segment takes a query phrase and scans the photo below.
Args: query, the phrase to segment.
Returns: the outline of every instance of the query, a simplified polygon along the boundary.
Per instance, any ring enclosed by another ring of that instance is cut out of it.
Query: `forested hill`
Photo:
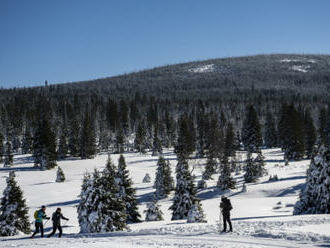
[[[113,77],[81,82],[52,85],[42,87],[7,89],[0,90],[0,139],[10,141],[15,151],[36,152],[32,145],[43,134],[37,133],[44,128],[52,131],[51,138],[55,142],[52,149],[64,157],[68,155],[85,157],[85,142],[92,144],[91,153],[116,147],[120,152],[126,149],[153,149],[155,145],[159,146],[172,147],[178,143],[177,137],[181,127],[191,136],[190,151],[198,150],[202,154],[208,149],[207,138],[218,128],[220,136],[229,128],[231,133],[235,133],[237,142],[254,126],[244,127],[244,120],[258,125],[258,146],[265,145],[269,147],[278,146],[289,150],[290,143],[304,145],[289,151],[293,154],[299,154],[299,158],[310,155],[314,144],[322,142],[330,142],[329,94],[330,90],[330,55],[313,55],[277,54],[218,59],[171,65]],[[286,137],[298,138],[301,140],[291,140]]]

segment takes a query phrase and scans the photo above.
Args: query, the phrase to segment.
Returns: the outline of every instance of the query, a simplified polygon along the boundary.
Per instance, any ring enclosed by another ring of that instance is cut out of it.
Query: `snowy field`
[[[15,170],[17,180],[24,192],[27,204],[30,208],[30,221],[33,221],[33,212],[42,205],[48,206],[46,211],[49,216],[57,207],[61,207],[63,215],[71,219],[67,222],[63,222],[64,235],[61,239],[55,238],[37,238],[32,240],[25,235],[10,237],[0,237],[0,247],[28,247],[32,248],[43,247],[87,248],[106,247],[191,247],[229,247],[330,247],[330,215],[316,215],[292,216],[293,206],[305,181],[305,173],[310,161],[290,162],[289,166],[284,166],[283,155],[279,149],[263,150],[269,175],[264,177],[256,183],[247,184],[247,192],[241,192],[243,177],[243,172],[235,176],[237,183],[237,189],[232,191],[220,192],[215,187],[218,175],[213,176],[213,180],[207,182],[208,188],[197,193],[202,203],[208,222],[200,224],[189,224],[184,221],[170,221],[172,213],[168,210],[173,195],[159,202],[164,215],[164,221],[154,222],[146,222],[129,225],[130,231],[103,234],[83,235],[79,233],[76,208],[82,180],[84,172],[105,167],[107,155],[100,155],[91,160],[68,159],[57,163],[62,167],[66,177],[66,181],[62,183],[55,183],[56,169],[48,171],[40,171],[33,168],[33,162],[30,156],[15,156],[13,168],[0,168],[0,187],[1,195],[5,185],[5,179],[10,170]],[[141,183],[146,173],[150,173],[153,183],[158,158],[147,154],[127,153],[125,158],[136,188],[140,204],[139,209],[143,219],[147,201],[151,201],[153,190],[152,183]],[[232,216],[234,233],[219,234],[218,222],[219,218],[219,203],[222,194],[229,196],[233,206]],[[199,181],[206,160],[190,160],[191,168]],[[165,151],[164,156],[170,160],[173,174],[175,170],[176,157],[172,151]],[[279,181],[268,182],[268,176],[278,174]],[[51,224],[46,222],[46,233],[50,232]],[[117,163],[118,155],[112,155],[112,160]]]

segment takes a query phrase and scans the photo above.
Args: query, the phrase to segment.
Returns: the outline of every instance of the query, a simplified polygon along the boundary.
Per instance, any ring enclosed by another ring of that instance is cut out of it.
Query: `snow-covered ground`
[[[5,188],[5,178],[10,170],[15,170],[18,183],[22,188],[30,210],[31,222],[33,218],[33,212],[43,204],[47,206],[47,214],[50,215],[57,207],[61,207],[63,214],[71,220],[64,224],[64,235],[61,239],[55,238],[45,239],[37,238],[32,240],[23,235],[0,238],[0,247],[29,247],[33,248],[42,247],[68,247],[72,248],[93,247],[189,247],[290,247],[330,247],[330,215],[316,215],[292,216],[293,206],[305,181],[305,172],[310,161],[290,162],[289,166],[284,166],[283,155],[279,149],[262,150],[266,158],[266,167],[269,173],[257,183],[247,184],[247,192],[241,192],[243,177],[243,173],[235,175],[238,189],[226,192],[220,192],[215,188],[217,175],[207,182],[208,188],[198,193],[202,203],[208,222],[199,224],[189,224],[184,221],[170,221],[171,213],[168,209],[171,204],[172,195],[166,199],[160,201],[161,208],[164,214],[164,221],[154,222],[146,222],[129,225],[130,231],[102,234],[79,234],[79,230],[76,209],[83,174],[87,171],[92,171],[96,168],[103,168],[108,155],[100,155],[91,160],[68,159],[57,163],[62,167],[67,180],[62,183],[55,183],[56,169],[48,171],[41,171],[33,169],[33,162],[30,156],[15,156],[14,166],[8,169],[0,168],[0,192]],[[143,155],[135,153],[127,153],[125,158],[136,188],[140,204],[139,209],[143,217],[147,202],[151,200],[154,189],[152,187],[156,169],[157,157],[153,157],[149,154]],[[219,234],[218,222],[219,218],[219,202],[222,194],[229,196],[233,206],[232,216],[234,233]],[[190,165],[199,181],[206,160],[191,160]],[[171,163],[173,175],[175,170],[176,158],[173,152],[169,150],[164,155]],[[141,183],[146,173],[151,175],[152,183]],[[277,174],[280,180],[273,182],[268,182],[269,176]],[[112,155],[113,162],[117,163],[118,155]],[[49,233],[51,225],[47,221],[46,229]]]
[[[189,69],[190,72],[199,73],[213,72],[215,70],[214,65],[215,64],[209,64],[205,65],[200,65],[200,66]]]

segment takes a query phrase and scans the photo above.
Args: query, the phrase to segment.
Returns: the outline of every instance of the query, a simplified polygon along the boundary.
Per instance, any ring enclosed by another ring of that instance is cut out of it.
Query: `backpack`
[[[38,219],[38,212],[40,211],[36,210],[34,213],[34,218],[37,219]]]

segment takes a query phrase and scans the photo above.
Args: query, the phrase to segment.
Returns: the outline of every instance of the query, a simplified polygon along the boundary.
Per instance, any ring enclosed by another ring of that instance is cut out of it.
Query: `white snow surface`
[[[200,65],[200,66],[189,69],[190,72],[199,73],[213,72],[215,70],[214,65],[215,64],[209,64],[205,65]]]
[[[305,73],[309,71],[307,70],[311,67],[307,65],[293,65],[291,68],[292,70],[301,72]]]
[[[208,188],[199,191],[199,195],[208,223],[189,223],[185,220],[171,221],[171,213],[168,209],[172,202],[173,194],[158,202],[163,213],[164,221],[146,222],[129,225],[130,231],[98,234],[79,234],[76,208],[83,176],[86,171],[92,171],[96,168],[104,168],[107,160],[107,155],[98,155],[95,159],[83,160],[71,158],[57,162],[63,170],[67,180],[62,183],[55,183],[56,168],[48,171],[40,171],[33,168],[33,162],[30,155],[15,155],[13,168],[0,168],[0,192],[4,190],[6,183],[6,178],[10,170],[16,170],[16,178],[23,191],[29,207],[30,222],[33,222],[33,212],[43,204],[47,206],[46,213],[50,216],[57,207],[61,207],[64,216],[71,219],[67,222],[63,221],[63,237],[59,240],[56,235],[52,238],[39,238],[31,239],[23,234],[12,237],[0,237],[0,247],[14,247],[45,248],[62,247],[79,248],[114,247],[119,248],[136,247],[201,247],[205,248],[212,247],[243,247],[330,247],[330,215],[310,215],[292,216],[293,206],[297,199],[301,188],[305,182],[305,174],[310,161],[290,162],[289,166],[284,166],[283,153],[278,149],[268,149],[263,151],[269,175],[263,177],[256,183],[246,184],[247,191],[242,193],[243,173],[234,176],[237,181],[237,189],[224,192],[215,189],[218,175],[214,175],[212,180],[207,181]],[[143,219],[147,203],[152,200],[153,186],[157,161],[157,157],[152,157],[150,153],[143,155],[135,153],[124,154],[140,202],[139,211]],[[232,218],[234,233],[219,234],[219,204],[222,194],[229,196],[233,205]],[[195,159],[188,161],[196,177],[196,182],[201,179],[201,174],[206,163],[205,159]],[[165,150],[164,155],[170,162],[174,176],[176,157],[172,150]],[[147,171],[151,177],[151,183],[141,183]],[[279,181],[268,182],[268,176],[278,174]],[[50,232],[51,224],[46,222],[46,234]],[[117,165],[118,155],[112,155],[112,159]]]

